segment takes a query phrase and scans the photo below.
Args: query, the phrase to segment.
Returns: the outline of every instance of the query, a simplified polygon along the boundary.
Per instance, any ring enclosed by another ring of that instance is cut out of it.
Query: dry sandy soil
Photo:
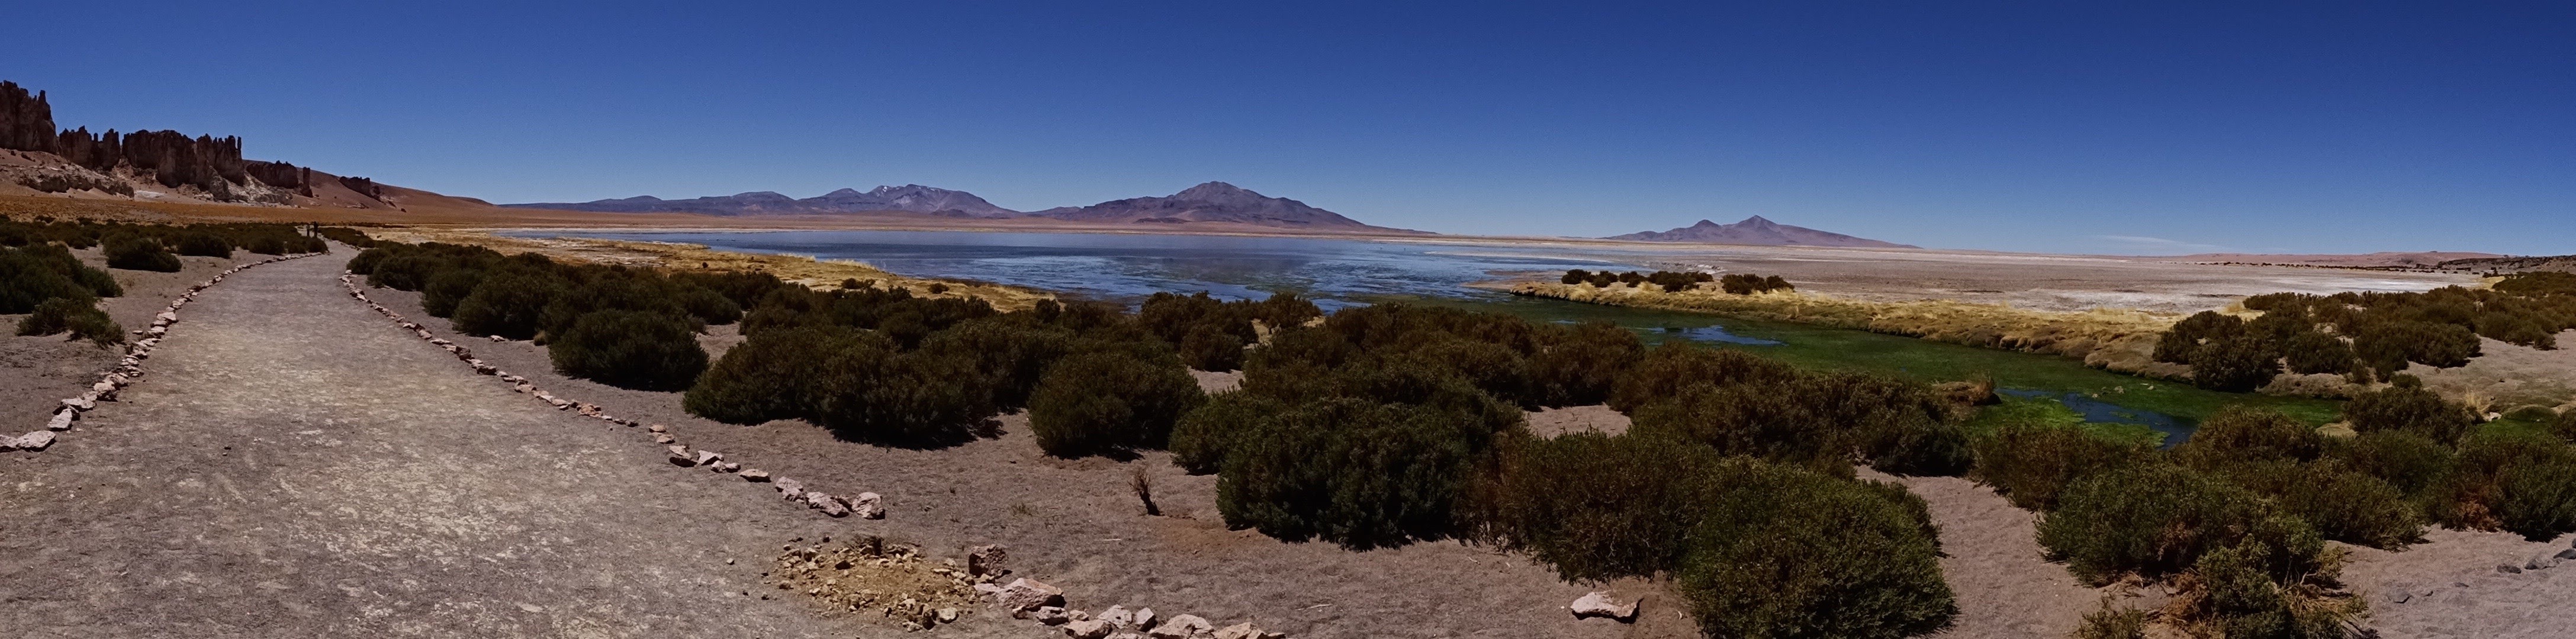
[[[65,336],[15,336],[15,327],[26,315],[0,315],[0,374],[0,436],[14,436],[26,429],[9,428],[17,425],[42,424],[62,399],[80,395],[117,363],[123,352],[123,347],[100,348],[87,341],[68,341]],[[126,329],[140,329],[188,286],[202,282],[225,268],[270,257],[237,251],[232,259],[182,256],[183,270],[176,273],[107,269],[125,291],[123,296],[101,300],[110,317]],[[104,259],[97,248],[71,251],[87,265],[104,269]]]

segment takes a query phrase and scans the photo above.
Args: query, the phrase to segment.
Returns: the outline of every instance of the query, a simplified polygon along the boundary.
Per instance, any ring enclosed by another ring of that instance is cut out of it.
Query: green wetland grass
[[[1992,378],[1998,387],[2082,395],[2124,408],[2158,413],[2195,423],[2232,404],[2271,409],[2315,425],[2337,420],[2339,401],[2210,391],[2179,381],[2153,379],[2092,368],[2075,359],[2051,355],[1964,346],[1862,331],[1727,317],[1706,314],[1606,306],[1542,298],[1513,297],[1489,300],[1442,298],[1384,298],[1369,301],[1441,305],[1509,313],[1535,321],[1558,322],[1608,321],[1639,332],[1649,343],[1688,338],[1696,330],[1717,326],[1733,336],[1780,342],[1774,345],[1754,345],[1702,340],[1711,346],[1748,350],[1812,369],[1848,369],[1884,373],[1930,382]],[[2009,402],[2040,403],[2066,408],[2055,400],[2014,399]]]

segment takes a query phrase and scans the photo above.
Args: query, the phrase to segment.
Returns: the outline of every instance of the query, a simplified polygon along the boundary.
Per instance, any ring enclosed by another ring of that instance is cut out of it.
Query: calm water
[[[1331,308],[1392,296],[1484,297],[1501,295],[1464,287],[1468,283],[1536,273],[1558,273],[1570,268],[1632,270],[1643,268],[1612,254],[1588,254],[1562,250],[1455,244],[1372,242],[1330,239],[1108,234],[877,231],[794,231],[749,233],[580,233],[583,237],[694,243],[729,250],[858,260],[906,276],[981,280],[1131,302],[1156,292],[1206,292],[1225,299],[1258,299],[1275,292],[1295,292]]]
[[[1509,312],[1542,321],[1614,321],[1653,341],[1677,338],[1734,346],[1777,346],[1784,342],[1732,332],[1724,319],[1708,315],[1619,308],[1526,298],[1466,286],[1474,282],[1559,273],[1566,269],[1648,270],[1630,257],[1610,250],[1322,239],[1160,235],[899,231],[792,231],[784,232],[525,232],[516,235],[535,237],[566,235],[610,239],[694,243],[724,250],[858,260],[899,275],[988,281],[1133,303],[1155,292],[1205,292],[1224,299],[1259,299],[1279,291],[1306,295],[1327,309],[1391,301],[1414,301]],[[2173,436],[2189,433],[2189,420],[2110,404],[2074,392],[2012,388],[2017,395],[2054,397],[2096,422],[2144,424]]]

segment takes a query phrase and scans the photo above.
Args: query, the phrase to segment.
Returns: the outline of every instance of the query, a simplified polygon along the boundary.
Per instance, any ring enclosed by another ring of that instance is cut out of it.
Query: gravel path
[[[0,465],[0,628],[24,637],[677,636],[785,637],[901,634],[889,629],[815,615],[803,601],[765,598],[759,570],[789,537],[848,533],[848,525],[781,502],[760,487],[662,463],[660,448],[600,422],[540,409],[347,300],[333,279],[344,260],[327,257],[269,265],[237,274],[192,305],[151,364],[151,375],[78,423],[79,436],[44,453],[7,453]]]

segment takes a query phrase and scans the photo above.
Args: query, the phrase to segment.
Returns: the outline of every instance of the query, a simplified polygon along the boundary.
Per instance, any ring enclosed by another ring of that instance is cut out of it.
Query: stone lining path
[[[663,464],[661,453],[591,419],[530,408],[527,399],[465,369],[346,298],[336,281],[341,259],[292,260],[239,273],[192,304],[185,330],[173,331],[153,358],[150,379],[83,417],[80,437],[41,453],[9,453],[0,467],[0,628],[24,637],[671,636],[779,637],[877,635],[893,631],[818,618],[802,601],[763,599],[759,568],[785,538],[846,533],[846,527],[781,501],[745,498],[768,488],[705,480],[706,471]]]

